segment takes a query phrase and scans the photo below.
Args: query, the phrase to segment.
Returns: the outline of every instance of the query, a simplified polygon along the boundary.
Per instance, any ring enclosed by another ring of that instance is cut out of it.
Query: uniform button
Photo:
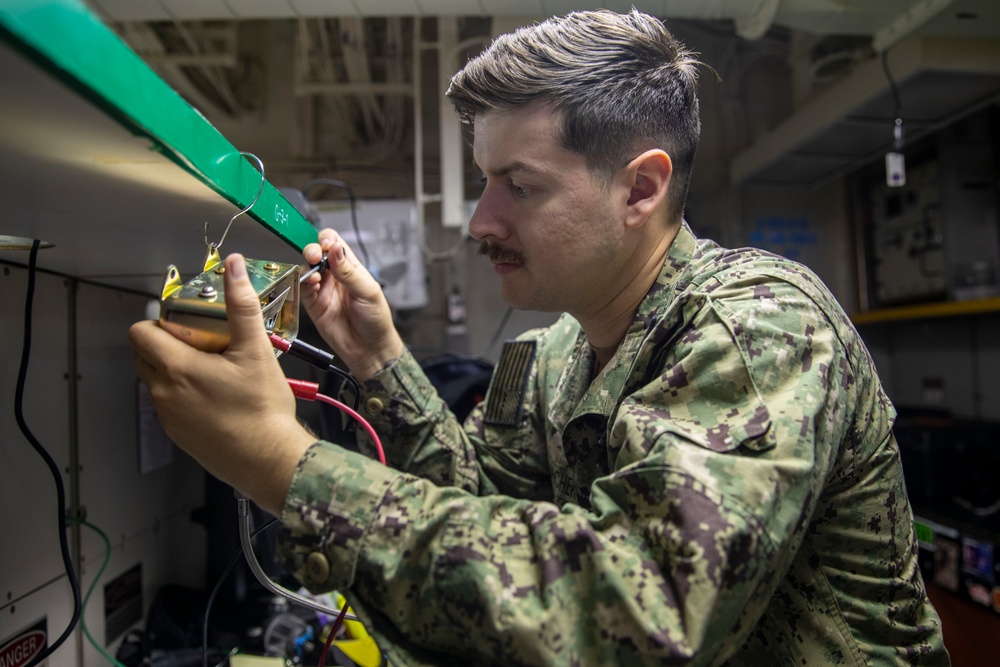
[[[369,415],[375,416],[379,414],[384,410],[384,402],[379,398],[372,397],[366,400],[365,406],[366,410]]]
[[[329,562],[324,554],[320,552],[311,552],[307,558],[306,563],[306,574],[311,581],[319,583],[324,582],[329,578],[330,570]]]

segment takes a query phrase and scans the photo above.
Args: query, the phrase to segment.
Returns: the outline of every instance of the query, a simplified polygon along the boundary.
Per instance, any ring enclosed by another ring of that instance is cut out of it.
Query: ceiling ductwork
[[[543,17],[578,10],[604,8],[627,12],[633,6],[642,11],[666,18],[733,22],[739,35],[748,39],[761,38],[773,25],[820,35],[868,35],[877,39],[876,50],[885,48],[932,21],[938,23],[944,13],[975,18],[948,29],[982,33],[1000,28],[1000,4],[992,0],[607,0],[600,2],[572,0],[168,0],[88,0],[88,4],[109,22],[152,21],[184,21],[343,17],[433,17],[446,16]]]
[[[879,58],[872,58],[857,66],[848,74],[823,88],[800,105],[796,112],[734,157],[730,172],[733,184],[810,188],[817,187],[882,158],[893,146],[893,131],[897,110],[896,96],[891,86],[896,85],[908,143],[914,142],[1000,99],[1000,40],[913,36],[896,45],[887,55],[885,66]]]
[[[318,138],[331,137],[335,144],[322,144],[319,154],[399,153],[415,75],[400,68],[401,59],[412,60],[415,47],[405,50],[398,22],[413,18],[492,21],[491,35],[547,16],[600,7],[623,11],[634,7],[669,20],[730,22],[732,33],[748,41],[757,41],[776,28],[811,37],[816,45],[808,64],[809,86],[795,102],[796,111],[734,157],[729,178],[735,184],[817,187],[881,157],[891,144],[895,105],[880,55],[885,52],[898,82],[908,138],[914,140],[994,100],[1000,91],[1000,65],[995,64],[1000,34],[1000,3],[995,0],[607,0],[598,3],[573,0],[202,0],[86,0],[91,7],[132,43],[153,43],[147,60],[196,105],[206,98],[223,111],[251,106],[249,98],[232,89],[234,66],[206,58],[234,57],[235,47],[223,40],[219,49],[179,50],[168,44],[175,33],[192,45],[193,36],[206,35],[198,44],[209,44],[207,23],[222,31],[245,20],[294,19],[298,25],[294,94],[314,97],[331,108],[316,117],[350,130],[344,137],[315,127]],[[366,34],[372,24],[389,26],[385,34]],[[192,66],[182,58],[200,57],[192,80]],[[384,42],[383,52],[371,49]],[[388,62],[381,72],[376,64]]]

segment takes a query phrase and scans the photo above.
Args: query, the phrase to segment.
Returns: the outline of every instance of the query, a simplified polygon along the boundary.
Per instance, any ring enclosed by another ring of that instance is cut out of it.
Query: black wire
[[[28,663],[26,667],[33,667],[43,661],[62,645],[70,635],[80,618],[82,604],[79,584],[70,554],[66,533],[67,529],[65,489],[59,469],[55,462],[34,436],[24,419],[23,410],[23,399],[32,338],[32,312],[35,284],[37,253],[41,242],[35,238],[29,255],[28,274],[24,322],[24,334],[21,358],[15,393],[15,418],[20,429],[29,442],[46,464],[52,474],[56,487],[59,536],[63,562],[72,589],[74,600],[74,609],[71,620],[58,639]]]
[[[881,63],[892,92],[895,106],[894,115],[897,119],[901,117],[901,110],[902,106],[900,92],[898,87],[891,72],[888,61],[888,49],[881,52]]]
[[[365,266],[371,270],[369,255],[363,241],[357,218],[356,205],[356,197],[351,187],[345,182],[333,179],[314,179],[307,182],[302,190],[303,196],[306,196],[306,192],[315,185],[327,185],[340,188],[346,191],[349,197],[352,225],[355,232],[358,246],[362,254]]]
[[[330,364],[326,371],[333,373],[343,379],[351,386],[352,396],[352,407],[356,412],[359,408],[361,391],[358,382],[351,374],[332,364]]]
[[[241,545],[237,549],[224,569],[212,591],[206,603],[206,607],[203,619],[202,648],[202,661],[203,667],[208,667],[208,644],[209,622],[211,608],[217,595],[221,589],[221,586],[243,553]],[[266,530],[278,521],[274,518],[253,532],[250,537],[251,541],[262,532]]]
[[[899,89],[890,69],[888,59],[888,49],[881,52],[881,61],[883,69],[891,89],[894,101],[894,128],[893,151],[902,152],[904,147],[903,131],[902,104],[901,97]]]

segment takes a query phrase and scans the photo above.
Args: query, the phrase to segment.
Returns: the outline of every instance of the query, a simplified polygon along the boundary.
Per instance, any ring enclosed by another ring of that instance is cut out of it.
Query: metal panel
[[[204,587],[205,551],[204,529],[192,530],[190,522],[186,517],[174,516],[159,524],[156,530],[144,532],[124,540],[113,534],[108,535],[112,547],[111,558],[84,612],[84,618],[89,632],[96,642],[113,655],[121,643],[122,635],[114,638],[110,644],[105,644],[106,628],[103,594],[105,584],[141,563],[142,585],[142,619],[149,618],[149,610],[159,590],[166,584],[197,588]],[[90,587],[106,557],[105,545],[97,534],[84,526],[82,534],[86,557],[82,568],[81,582],[84,592]],[[107,667],[108,661],[88,642],[84,642],[82,662],[76,663],[81,667]],[[114,526],[102,525],[95,521],[93,525],[105,533]]]
[[[124,334],[132,323],[145,317],[147,298],[81,284],[77,297],[77,337],[79,380],[79,415],[78,419],[81,503],[86,509],[88,520],[107,530],[116,544],[126,544],[142,535],[158,532],[173,517],[186,517],[203,502],[204,472],[187,456],[177,449],[171,464],[147,474],[140,474],[139,465],[136,411],[136,376],[131,360],[131,352]],[[92,550],[87,549],[88,560],[94,556]],[[97,543],[85,540],[84,544],[89,547]]]
[[[0,608],[0,640],[31,626],[40,619],[46,619],[49,642],[60,635],[69,624],[73,605],[69,588],[64,577],[48,583],[28,597]],[[48,667],[80,667],[82,663],[77,643],[82,639],[82,633],[78,626],[63,645],[42,664]]]
[[[142,476],[138,471],[134,389],[137,384],[125,335],[128,325],[144,317],[147,298],[86,284],[76,288],[76,308],[71,310],[66,279],[39,272],[35,289],[31,354],[25,393],[25,421],[64,474],[68,506],[73,504],[70,470],[72,442],[76,441],[80,502],[88,521],[109,535],[115,553],[103,583],[138,563],[143,564],[144,614],[158,589],[167,584],[203,587],[206,565],[204,528],[190,521],[191,511],[204,503],[204,471],[192,460],[178,450],[171,465]],[[55,488],[46,467],[10,418],[0,421],[0,517],[5,548],[0,550],[0,637],[4,637],[47,614],[50,644],[69,623],[73,600],[60,556]],[[0,398],[10,414],[18,368],[27,271],[7,264],[0,271],[0,288],[8,297],[0,305],[4,327],[0,328],[0,343],[6,352],[0,359]],[[89,529],[81,529],[81,591],[85,593],[104,558],[105,544]],[[82,664],[77,658],[75,637],[71,637],[49,660],[50,666],[102,664],[105,660],[87,644]],[[90,599],[86,619],[92,637],[104,643],[102,585]],[[75,339],[79,390],[75,407],[70,405],[67,370],[71,367],[69,349]],[[78,317],[73,327],[67,318],[74,309]],[[78,438],[70,437],[73,424],[78,426]]]

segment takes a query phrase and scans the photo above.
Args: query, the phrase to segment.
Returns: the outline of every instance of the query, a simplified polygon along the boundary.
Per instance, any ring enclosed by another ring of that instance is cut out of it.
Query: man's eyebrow
[[[542,171],[522,161],[514,161],[494,171],[487,172],[492,176],[501,177],[517,172],[532,175],[544,175]],[[474,161],[473,163],[476,168],[485,173],[488,171],[481,167]]]

